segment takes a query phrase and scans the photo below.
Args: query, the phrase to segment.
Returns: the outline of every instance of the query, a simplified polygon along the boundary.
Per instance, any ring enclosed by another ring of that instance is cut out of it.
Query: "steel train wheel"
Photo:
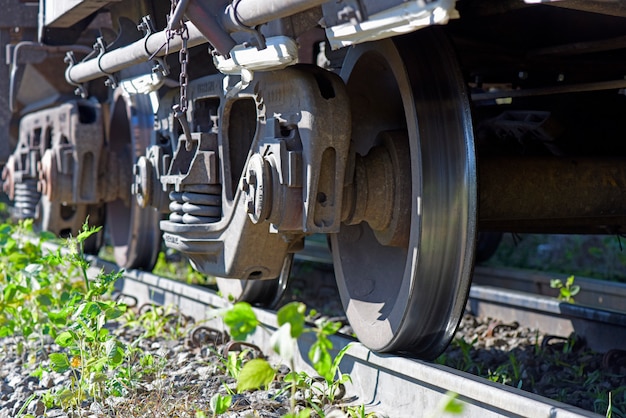
[[[402,351],[424,358],[433,358],[443,351],[453,336],[464,309],[471,278],[477,214],[476,168],[470,110],[463,81],[451,49],[444,35],[436,29],[427,29],[409,37],[362,44],[348,51],[341,74],[347,84],[352,104],[353,148],[358,154],[365,155],[376,145],[381,133],[402,130],[408,143],[410,162],[410,199],[406,202],[410,210],[410,229],[405,243],[398,246],[381,245],[369,224],[343,225],[339,233],[331,236],[331,248],[340,295],[349,320],[359,339],[368,347],[377,351]],[[402,141],[402,135],[395,134],[395,141]]]
[[[114,250],[114,256],[117,264],[122,267],[152,270],[160,250],[161,238],[159,227],[160,214],[151,207],[144,209],[140,208],[131,192],[129,183],[127,199],[118,199],[107,204],[106,212],[108,231]],[[132,171],[133,165],[138,157],[145,154],[145,150],[150,144],[150,137],[153,126],[153,113],[150,100],[148,95],[126,95],[118,90],[115,94],[111,114],[109,134],[109,148],[118,160],[124,177],[132,180]]]
[[[37,215],[33,225],[40,231],[47,231],[61,237],[77,236],[87,218],[90,226],[102,226],[104,223],[104,214],[101,206],[95,205],[85,205],[87,204],[69,206],[56,202],[51,202],[44,193],[40,199],[37,206]],[[103,243],[103,232],[101,231],[89,237],[84,243],[83,248],[84,252],[88,254],[97,254]]]
[[[261,306],[267,308],[274,308],[278,303],[285,292],[288,284],[293,261],[293,254],[289,254],[285,259],[279,278],[267,280],[245,280],[217,278],[217,284],[220,292],[224,298],[233,302],[245,301],[251,304]]]

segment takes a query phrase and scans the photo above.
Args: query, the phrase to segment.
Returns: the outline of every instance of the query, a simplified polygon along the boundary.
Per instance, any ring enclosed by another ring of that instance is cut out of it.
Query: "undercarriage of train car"
[[[16,218],[35,218],[38,227],[61,235],[75,233],[88,215],[91,224],[106,225],[117,263],[128,268],[152,268],[162,244],[185,254],[198,271],[218,277],[221,293],[266,306],[275,303],[286,286],[293,257],[311,234],[328,234],[339,291],[350,322],[361,342],[378,351],[402,351],[426,358],[436,357],[451,340],[465,305],[479,236],[501,231],[623,234],[626,223],[626,58],[626,13],[619,1],[557,1],[487,0],[379,1],[229,0],[118,1],[39,2],[40,24],[29,19],[33,6],[13,0],[12,9],[23,17],[19,28],[0,22],[10,64],[10,84],[4,87],[11,112],[5,117],[3,189],[13,202]],[[97,251],[101,236],[88,249]]]

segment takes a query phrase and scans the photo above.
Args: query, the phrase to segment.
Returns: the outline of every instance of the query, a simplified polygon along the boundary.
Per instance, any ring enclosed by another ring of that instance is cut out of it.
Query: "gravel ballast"
[[[186,337],[171,339],[163,336],[140,339],[141,329],[120,328],[114,331],[126,345],[139,340],[139,347],[155,359],[149,371],[145,370],[137,386],[129,389],[126,397],[112,397],[101,403],[85,401],[78,410],[72,412],[54,408],[45,408],[45,393],[53,393],[71,383],[71,370],[62,374],[48,371],[37,377],[31,375],[39,365],[48,366],[48,354],[62,350],[51,341],[27,351],[17,337],[0,338],[0,418],[18,417],[19,412],[37,417],[195,417],[196,411],[203,411],[210,417],[209,401],[216,392],[225,395],[236,388],[236,381],[226,373],[222,353],[223,345],[207,344],[197,347]],[[502,323],[498,320],[465,315],[454,342],[437,362],[502,383],[514,386],[604,415],[608,406],[608,393],[613,392],[613,409],[622,413],[626,410],[626,354],[619,350],[609,353],[595,353],[587,349],[584,342],[572,337],[568,339],[557,338],[511,323]],[[343,314],[330,272],[324,270],[296,269],[294,275],[301,278],[294,280],[285,301],[302,300],[322,314],[341,318]],[[279,417],[289,412],[289,394],[284,391],[285,384],[277,379],[268,390],[250,391],[233,395],[233,403],[224,417],[242,417],[246,416]],[[278,376],[285,375],[289,368],[280,365]],[[301,401],[307,394],[299,391],[296,400]],[[329,415],[345,416],[335,411]]]

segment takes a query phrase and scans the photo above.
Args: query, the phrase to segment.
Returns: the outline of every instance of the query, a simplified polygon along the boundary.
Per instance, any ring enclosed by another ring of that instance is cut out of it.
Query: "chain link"
[[[182,47],[179,52],[180,72],[179,78],[180,90],[180,112],[186,112],[188,108],[187,88],[188,84],[188,79],[187,68],[189,57],[187,45],[189,37],[189,32],[187,26],[182,22],[180,31],[180,35],[182,42]]]
[[[182,46],[179,52],[180,73],[179,77],[180,95],[179,104],[173,106],[174,115],[181,125],[186,139],[185,147],[188,152],[192,147],[192,139],[186,113],[188,109],[187,86],[188,88],[188,75],[187,68],[189,60],[188,46],[189,34],[188,28],[182,18],[180,22],[168,22],[174,17],[175,9],[178,4],[178,0],[171,0],[171,9],[168,21],[166,53],[168,52],[170,40],[176,35],[180,36],[182,42]],[[171,30],[172,27],[176,27],[178,29]]]

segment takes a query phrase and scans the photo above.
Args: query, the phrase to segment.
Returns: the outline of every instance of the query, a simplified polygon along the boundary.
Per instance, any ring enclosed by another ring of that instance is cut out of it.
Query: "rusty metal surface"
[[[490,230],[564,232],[573,232],[578,228],[582,230],[595,230],[601,233],[617,233],[626,225],[626,165],[623,158],[556,157],[552,158],[526,157],[513,158],[501,157],[479,158],[479,222],[481,229]]]
[[[335,232],[339,228],[344,175],[349,143],[349,112],[342,82],[336,75],[311,67],[298,67],[277,72],[256,74],[249,86],[232,83],[224,92],[222,75],[209,76],[190,82],[191,112],[202,111],[206,105],[218,104],[210,123],[194,121],[195,127],[212,130],[212,126],[220,127],[222,135],[202,134],[218,140],[213,146],[192,140],[192,148],[188,152],[185,140],[179,145],[167,174],[161,176],[161,182],[172,194],[173,200],[181,204],[173,206],[174,216],[160,224],[167,246],[187,253],[199,270],[219,277],[269,279],[279,278],[287,254],[300,246],[304,233]],[[199,183],[207,184],[211,178],[215,186],[221,186],[221,214],[192,223],[178,194]],[[213,157],[205,158],[204,152],[212,152]]]
[[[21,128],[25,135],[35,135],[38,130],[42,136],[41,151],[42,157],[38,169],[41,191],[51,201],[75,204],[97,203],[106,199],[103,195],[109,194],[102,186],[106,185],[105,177],[116,175],[114,170],[105,172],[104,167],[100,166],[98,157],[104,152],[104,129],[100,107],[97,103],[79,100],[66,103],[57,107],[34,113],[23,118]],[[31,121],[27,126],[26,121]]]

